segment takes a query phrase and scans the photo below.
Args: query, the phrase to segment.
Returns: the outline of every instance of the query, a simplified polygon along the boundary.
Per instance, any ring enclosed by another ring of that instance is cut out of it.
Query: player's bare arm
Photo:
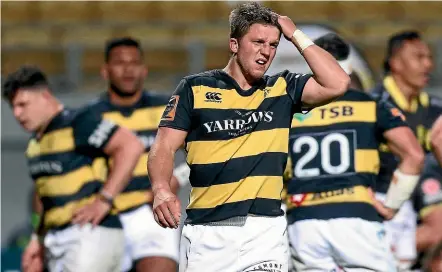
[[[440,243],[442,240],[442,206],[438,205],[431,210],[431,212],[424,216],[421,220],[421,224],[418,226],[416,234],[416,247],[419,252],[425,251]]]
[[[83,224],[89,222],[96,226],[111,209],[111,201],[107,201],[104,198],[111,200],[116,196],[126,187],[128,183],[134,168],[144,150],[144,146],[137,136],[128,130],[120,126],[117,131],[112,136],[106,145],[103,150],[105,154],[109,155],[113,162],[113,166],[108,178],[105,183],[100,194],[101,198],[97,198],[97,200],[91,204],[83,207],[75,212],[73,223]]]
[[[380,213],[388,220],[394,217],[400,206],[407,200],[408,200],[417,184],[419,176],[422,170],[424,161],[424,155],[423,150],[413,132],[409,127],[398,127],[385,132],[383,135],[387,142],[389,148],[400,160],[398,167],[394,174],[393,179],[390,184],[390,187],[387,193],[387,199],[385,204],[375,201],[375,206]]]
[[[282,29],[284,36],[294,44],[303,56],[314,74],[314,78],[309,79],[305,85],[302,97],[303,106],[314,107],[326,104],[343,95],[348,88],[350,82],[350,78],[347,73],[343,70],[333,56],[323,49],[313,44],[314,43],[300,31],[296,27],[292,20],[288,17],[280,15],[278,21]]]
[[[40,235],[39,230],[41,230],[42,221],[41,218],[43,210],[41,200],[36,192],[34,187],[32,197],[32,207],[33,213],[39,214],[40,218],[37,227],[36,225],[30,241],[22,255],[22,269],[24,272],[39,271],[43,271],[43,246],[38,237]]]
[[[442,116],[439,116],[439,117],[433,125],[432,129],[431,130],[431,139],[430,139],[432,150],[434,154],[434,155],[438,161],[440,166],[442,167]]]
[[[154,195],[154,201],[153,206],[155,219],[162,227],[177,228],[179,224],[181,216],[181,209],[179,200],[173,192],[170,185],[170,181],[173,173],[173,168],[175,152],[182,146],[187,135],[187,132],[170,128],[160,127],[157,134],[155,141],[150,150],[148,160],[148,171],[152,186],[152,190]]]

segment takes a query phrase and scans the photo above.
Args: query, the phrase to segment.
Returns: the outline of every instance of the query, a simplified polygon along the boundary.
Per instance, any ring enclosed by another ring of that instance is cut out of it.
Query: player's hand
[[[109,212],[111,208],[110,204],[99,198],[96,198],[93,202],[78,209],[74,211],[72,223],[75,224],[80,224],[81,226],[85,224],[90,223],[94,226],[98,225]]]
[[[43,246],[40,242],[40,241],[32,239],[29,243],[22,255],[22,271],[25,272],[42,272],[43,270],[43,250],[44,252]]]
[[[181,216],[181,205],[179,200],[176,195],[171,192],[170,189],[159,189],[154,192],[153,212],[156,222],[161,226],[165,228],[178,228],[180,222]]]
[[[282,16],[278,14],[274,14],[278,16],[278,22],[281,27],[284,36],[287,40],[291,41],[291,39],[294,33],[297,28],[293,21],[288,17],[286,16]]]
[[[399,211],[387,207],[380,201],[376,199],[374,194],[371,188],[368,189],[371,196],[372,197],[373,205],[379,214],[387,221],[393,219],[393,218],[396,214]]]

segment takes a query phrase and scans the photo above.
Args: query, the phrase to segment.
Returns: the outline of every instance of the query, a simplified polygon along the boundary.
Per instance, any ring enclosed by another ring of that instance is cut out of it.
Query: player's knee
[[[145,257],[147,258],[143,258],[136,261],[136,272],[154,272],[158,271],[167,272],[176,272],[178,267],[178,265],[175,260],[165,257]]]

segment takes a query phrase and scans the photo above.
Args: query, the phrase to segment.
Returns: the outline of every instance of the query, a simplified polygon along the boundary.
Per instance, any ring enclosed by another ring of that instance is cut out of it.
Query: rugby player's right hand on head
[[[154,192],[153,211],[156,222],[161,226],[165,228],[178,228],[180,223],[181,215],[181,205],[179,200],[176,195],[171,192],[170,189],[159,189]]]
[[[43,270],[43,250],[44,252],[43,246],[38,239],[31,239],[31,240],[23,253],[22,258],[22,271],[25,272],[42,272]]]
[[[291,41],[293,35],[297,28],[293,21],[289,18],[290,17],[280,15],[275,13],[275,14],[278,18],[278,23],[281,27],[281,29],[285,38],[290,41]]]

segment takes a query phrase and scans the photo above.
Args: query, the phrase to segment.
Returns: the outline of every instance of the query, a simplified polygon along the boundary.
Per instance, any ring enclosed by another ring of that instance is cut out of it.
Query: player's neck
[[[120,96],[111,90],[109,90],[109,98],[111,103],[118,106],[131,106],[137,103],[139,100],[142,94],[142,90],[136,92],[133,96],[129,96],[125,97]]]
[[[237,83],[241,89],[246,90],[250,89],[252,87],[255,80],[247,78],[243,70],[237,62],[234,56],[229,61],[227,65],[223,70],[225,72],[231,76]]]
[[[420,91],[419,89],[413,88],[415,87],[409,85],[402,77],[398,75],[392,74],[392,76],[397,86],[406,99],[409,103],[419,95]]]
[[[55,117],[64,109],[64,105],[54,98],[53,97],[53,101],[49,104],[51,105],[47,108],[47,116],[46,120],[40,127],[37,131],[36,136],[37,134],[37,138],[41,138],[41,137],[48,126]]]

